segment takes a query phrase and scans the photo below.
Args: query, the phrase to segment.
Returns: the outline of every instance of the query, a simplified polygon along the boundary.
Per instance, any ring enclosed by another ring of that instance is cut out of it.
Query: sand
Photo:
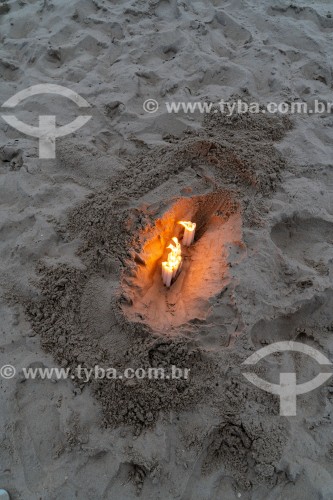
[[[1,309],[0,366],[11,363],[18,371],[12,380],[1,379],[0,487],[8,490],[13,500],[164,499],[330,500],[333,496],[332,379],[312,393],[298,396],[296,417],[279,416],[279,398],[252,386],[242,374],[242,362],[259,348],[283,340],[294,340],[314,347],[332,360],[333,300],[332,115],[275,115],[167,114],[164,101],[242,99],[249,102],[333,100],[331,57],[333,17],[329,1],[296,2],[240,0],[225,2],[132,1],[30,2],[9,1],[0,5],[0,65],[1,103],[22,89],[41,83],[59,84],[74,90],[90,103],[91,120],[73,135],[56,139],[56,159],[38,159],[38,140],[19,133],[0,119],[0,155]],[[147,368],[176,366],[190,369],[190,379],[156,380],[24,380],[23,367],[61,367],[73,370],[79,364],[88,367]],[[197,222],[196,242],[184,252],[184,268],[169,291],[160,283],[159,268],[171,235],[183,236],[177,220],[186,217]],[[39,114],[55,114],[61,126],[84,112],[59,96],[39,96],[22,103],[16,113],[22,121],[35,125]],[[300,383],[318,374],[318,364],[302,355],[269,356],[254,369],[263,378],[277,383],[282,369],[296,372]],[[148,97],[158,100],[161,106],[155,114],[144,113],[142,105]]]

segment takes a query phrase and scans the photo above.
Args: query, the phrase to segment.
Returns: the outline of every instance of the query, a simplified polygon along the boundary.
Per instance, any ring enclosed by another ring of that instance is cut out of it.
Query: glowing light
[[[182,241],[183,246],[189,246],[193,243],[195,234],[196,225],[197,224],[190,221],[178,221],[178,224],[181,224],[184,228],[184,233]]]
[[[173,242],[167,247],[171,250],[168,255],[168,260],[163,262],[162,263],[162,275],[163,283],[168,287],[170,287],[172,279],[174,279],[180,270],[182,262],[181,251],[181,246],[177,238],[173,236],[172,240]]]

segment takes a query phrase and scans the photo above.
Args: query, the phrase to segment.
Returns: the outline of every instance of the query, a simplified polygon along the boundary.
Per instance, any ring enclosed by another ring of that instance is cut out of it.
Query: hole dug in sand
[[[123,278],[122,287],[129,302],[121,307],[130,321],[143,322],[156,331],[165,331],[194,319],[205,320],[210,307],[209,299],[221,291],[229,283],[228,270],[228,258],[230,246],[235,245],[242,246],[242,222],[239,204],[234,201],[230,193],[224,190],[206,195],[179,199],[159,218],[155,221],[155,225],[147,227],[138,235],[141,252],[135,256]],[[182,246],[182,270],[169,289],[163,285],[161,265],[167,258],[168,252],[167,247],[175,235],[182,243],[184,228],[177,222],[182,220],[196,222],[195,240],[190,247]]]

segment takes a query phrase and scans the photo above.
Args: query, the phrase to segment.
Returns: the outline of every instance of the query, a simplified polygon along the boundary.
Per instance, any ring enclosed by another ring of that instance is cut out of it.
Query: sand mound
[[[177,139],[169,136],[169,146],[160,147],[141,154],[139,158],[130,158],[128,170],[106,188],[91,196],[71,213],[67,227],[60,230],[67,239],[79,235],[82,241],[78,253],[82,267],[40,265],[40,298],[27,306],[27,313],[34,329],[40,334],[43,346],[63,366],[75,367],[78,362],[89,368],[97,363],[101,366],[144,368],[179,366],[191,370],[191,380],[96,380],[90,385],[103,409],[104,425],[130,424],[138,434],[145,427],[154,425],[164,412],[186,410],[205,400],[212,407],[221,408],[222,420],[232,392],[225,393],[216,378],[222,380],[227,358],[225,349],[242,331],[242,319],[236,307],[228,297],[235,285],[231,272],[246,255],[242,237],[242,227],[260,224],[260,212],[265,196],[273,190],[284,162],[273,146],[273,139],[289,129],[289,125],[278,119],[260,125],[256,116],[234,124],[235,136],[224,134],[230,123],[214,117],[214,123],[207,121],[198,138],[192,133]],[[196,241],[184,254],[184,268],[177,280],[167,292],[161,283],[160,266],[168,239],[182,230],[176,223],[181,218],[195,221],[197,225]],[[248,437],[237,426],[235,415],[228,420],[229,435],[240,432],[236,447],[244,458],[256,435]],[[207,457],[202,459],[203,471],[211,461],[210,454],[223,456],[223,437],[219,445],[212,433],[208,438]],[[248,412],[246,403],[249,388],[243,380],[238,395],[241,412]],[[233,469],[239,481],[246,481],[247,473],[241,464]],[[253,164],[250,159],[257,157],[259,138],[262,162]],[[262,395],[264,402],[270,395]],[[247,137],[241,137],[245,128]]]

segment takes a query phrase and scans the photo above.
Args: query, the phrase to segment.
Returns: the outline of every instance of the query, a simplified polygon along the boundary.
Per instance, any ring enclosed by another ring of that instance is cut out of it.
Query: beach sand
[[[56,159],[39,159],[38,139],[21,134],[0,118],[0,193],[1,307],[0,366],[13,365],[17,373],[13,379],[0,378],[0,488],[7,489],[12,500],[172,499],[187,500],[282,499],[294,500],[333,499],[332,379],[311,393],[297,396],[297,416],[280,416],[279,397],[254,386],[244,377],[242,363],[259,348],[281,341],[297,341],[316,349],[333,360],[333,219],[332,114],[239,114],[228,117],[216,108],[210,113],[167,113],[165,102],[240,100],[248,102],[332,102],[332,68],[333,16],[330,1],[231,0],[227,1],[126,0],[36,1],[10,0],[0,5],[0,70],[1,104],[22,89],[44,83],[61,85],[78,93],[90,104],[88,111],[57,95],[36,95],[21,103],[14,112],[19,119],[36,127],[39,115],[56,115],[59,126],[90,113],[90,122],[71,135],[56,139]],[[23,368],[56,367],[75,370],[77,365],[141,369],[174,366],[191,371],[188,379],[72,380],[25,380]],[[296,372],[298,384],[310,380],[321,370],[315,360],[300,354],[287,353],[269,356],[252,370],[264,379],[278,384],[280,371]],[[172,235],[183,236],[177,220],[193,220],[197,224],[195,244],[183,250],[183,270],[168,291],[161,283],[160,267]],[[144,112],[143,102],[154,98],[160,105],[155,113]]]

